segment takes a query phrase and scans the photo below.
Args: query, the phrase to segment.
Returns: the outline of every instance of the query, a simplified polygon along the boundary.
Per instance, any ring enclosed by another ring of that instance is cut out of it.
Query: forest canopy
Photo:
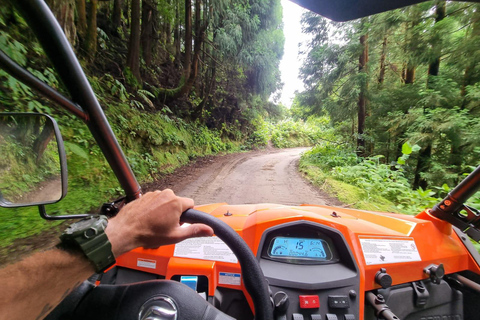
[[[407,142],[416,148],[408,160],[410,180],[414,188],[457,183],[463,174],[471,171],[471,166],[478,165],[480,134],[480,12],[480,4],[439,1],[431,1],[345,23],[335,23],[313,13],[306,13],[302,19],[303,30],[312,37],[304,53],[305,62],[301,70],[301,76],[307,89],[297,96],[292,111],[297,116],[304,119],[312,115],[328,115],[337,131],[338,135],[355,147],[356,155],[362,158],[380,155],[385,164],[397,164],[397,159],[402,158],[402,147]]]
[[[269,101],[270,96],[281,88],[279,63],[283,55],[284,39],[282,21],[282,8],[279,0],[258,0],[244,1],[222,0],[114,0],[110,1],[88,0],[46,0],[90,76],[99,79],[99,88],[94,88],[100,95],[105,86],[119,101],[130,103],[132,107],[148,112],[165,112],[192,122],[198,121],[214,129],[231,126],[245,133],[251,132],[254,128],[252,124],[256,118],[281,113],[277,105]],[[39,70],[44,81],[47,63],[40,58],[41,50],[37,45],[31,46],[34,40],[25,23],[8,4],[1,4],[1,27],[5,32],[0,37],[0,48],[5,51],[23,67]]]

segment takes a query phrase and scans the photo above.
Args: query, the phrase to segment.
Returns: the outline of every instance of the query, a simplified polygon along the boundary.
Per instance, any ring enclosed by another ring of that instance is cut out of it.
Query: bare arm
[[[53,249],[42,253],[35,254],[24,260],[0,270],[0,278],[2,282],[2,288],[0,292],[0,314],[3,318],[12,320],[21,319],[43,319],[68,293],[94,273],[94,266],[81,254],[73,254],[57,249]],[[112,245],[112,251],[116,257],[137,247],[153,248],[178,242],[190,237],[199,236],[209,236],[213,234],[213,230],[209,227],[201,224],[184,227],[180,227],[179,218],[182,212],[189,208],[193,207],[193,200],[175,196],[171,190],[148,193],[141,198],[125,206],[117,216],[109,221],[106,231],[108,237]]]

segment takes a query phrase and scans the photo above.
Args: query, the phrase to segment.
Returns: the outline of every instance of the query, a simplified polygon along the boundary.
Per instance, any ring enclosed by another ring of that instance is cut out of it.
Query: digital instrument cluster
[[[274,258],[291,258],[313,260],[324,261],[328,261],[332,259],[332,253],[328,244],[325,240],[312,238],[290,237],[283,237],[279,236],[272,239],[269,246],[268,255]]]

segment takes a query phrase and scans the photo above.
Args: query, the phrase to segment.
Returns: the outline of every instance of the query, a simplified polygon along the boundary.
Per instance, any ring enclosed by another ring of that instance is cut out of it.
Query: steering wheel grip
[[[180,218],[181,222],[192,223],[202,223],[212,227],[216,236],[223,240],[238,258],[242,271],[243,280],[245,287],[253,300],[255,311],[255,319],[273,320],[273,304],[270,298],[268,286],[262,271],[256,259],[251,250],[242,238],[228,225],[224,222],[204,212],[193,209],[189,209],[184,212]]]

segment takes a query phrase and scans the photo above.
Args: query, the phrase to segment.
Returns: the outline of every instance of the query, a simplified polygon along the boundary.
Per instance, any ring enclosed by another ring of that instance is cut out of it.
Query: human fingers
[[[181,212],[182,210],[182,213],[189,209],[193,208],[194,206],[194,200],[190,198],[183,197],[179,197],[180,202],[182,207]]]
[[[208,237],[212,236],[214,232],[211,227],[204,224],[196,223],[197,224],[185,225],[175,229],[170,235],[168,241],[170,243],[176,243],[192,237]]]

